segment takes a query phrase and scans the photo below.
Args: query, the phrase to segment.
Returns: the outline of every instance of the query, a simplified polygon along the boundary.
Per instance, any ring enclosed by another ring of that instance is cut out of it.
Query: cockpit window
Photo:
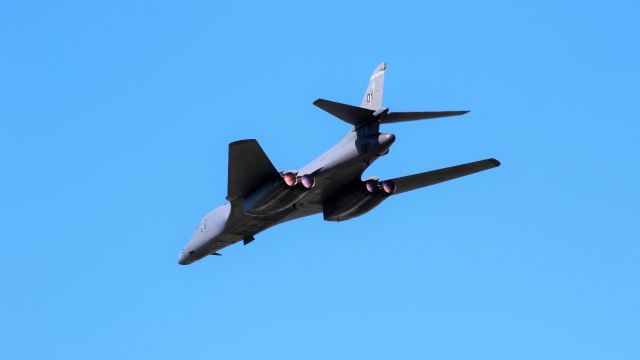
[[[203,220],[200,225],[200,232],[205,232],[207,227],[206,218],[204,219]]]

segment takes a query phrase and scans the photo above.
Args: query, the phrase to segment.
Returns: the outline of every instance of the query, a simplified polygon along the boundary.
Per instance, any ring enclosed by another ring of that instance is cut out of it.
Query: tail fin
[[[360,107],[372,110],[378,110],[382,108],[382,104],[384,81],[384,73],[386,69],[386,63],[382,63],[377,66],[372,75],[362,101]]]
[[[340,103],[322,99],[317,99],[313,104],[346,122],[353,125],[357,128],[366,124],[376,121],[376,126],[378,123],[383,124],[412,121],[438,118],[463,115],[469,111],[442,111],[420,112],[389,112],[389,109],[383,108],[382,104],[384,83],[384,74],[386,70],[386,63],[381,63],[374,70],[363,98],[360,107]]]

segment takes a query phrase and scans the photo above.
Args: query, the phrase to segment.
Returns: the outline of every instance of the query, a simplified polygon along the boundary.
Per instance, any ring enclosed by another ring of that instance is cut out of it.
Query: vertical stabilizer
[[[361,104],[361,108],[366,108],[374,111],[382,108],[382,102],[384,82],[384,73],[386,69],[386,63],[382,63],[377,66],[373,73],[371,77],[367,88]]]

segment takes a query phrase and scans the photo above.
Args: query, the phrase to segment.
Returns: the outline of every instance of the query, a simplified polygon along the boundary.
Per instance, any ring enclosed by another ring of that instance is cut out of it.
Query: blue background
[[[328,359],[640,359],[640,205],[638,157],[640,128],[640,4],[636,1],[554,1],[320,2],[278,1],[238,3],[141,1],[88,2],[82,1],[6,1],[0,7],[0,224],[2,231],[0,350],[5,359]],[[341,138],[349,127],[310,104],[318,97],[359,105],[370,73],[381,60],[388,63],[384,104],[396,111],[472,109],[463,117],[386,126],[398,139],[388,156],[378,161],[364,175],[395,177],[490,157],[501,159],[503,167],[392,199],[364,217],[335,225],[315,216],[268,230],[249,246],[236,245],[189,267],[177,266],[177,256],[203,214],[225,201],[228,142],[256,137],[279,169],[299,168]]]

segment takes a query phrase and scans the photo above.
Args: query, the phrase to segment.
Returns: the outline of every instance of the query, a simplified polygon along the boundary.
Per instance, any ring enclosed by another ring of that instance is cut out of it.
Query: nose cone
[[[183,265],[187,265],[192,263],[193,261],[194,260],[190,259],[190,253],[187,252],[183,250],[180,254],[178,260],[178,264]]]

